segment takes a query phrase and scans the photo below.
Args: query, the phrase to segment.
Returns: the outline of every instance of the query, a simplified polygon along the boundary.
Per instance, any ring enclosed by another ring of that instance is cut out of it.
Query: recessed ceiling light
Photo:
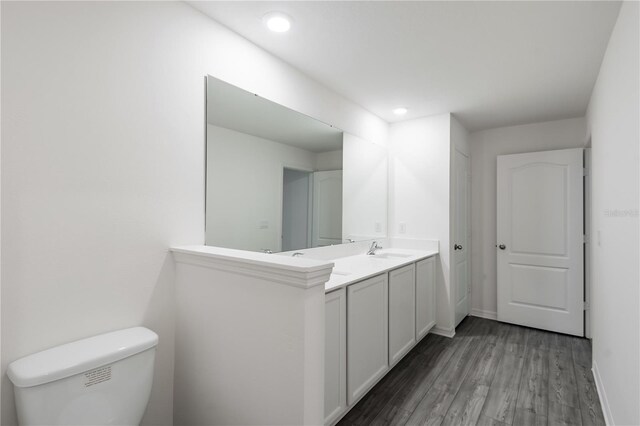
[[[290,30],[292,21],[290,17],[284,13],[278,12],[271,12],[264,15],[263,20],[265,24],[271,31],[281,33],[286,32]]]
[[[408,112],[408,109],[404,107],[397,107],[399,108],[395,108],[393,111],[394,114],[399,116],[404,115]]]

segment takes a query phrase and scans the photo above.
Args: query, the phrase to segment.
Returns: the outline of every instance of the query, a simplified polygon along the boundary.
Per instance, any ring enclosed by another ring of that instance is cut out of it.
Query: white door
[[[333,245],[342,243],[342,170],[336,171],[329,171],[315,172],[313,179],[313,208],[312,231],[312,246],[315,247]]]
[[[388,370],[388,278],[387,273],[347,286],[347,380],[348,404],[352,405],[370,389]]]
[[[389,363],[391,367],[402,359],[416,343],[415,320],[415,311],[416,307],[415,296],[416,287],[415,284],[415,264],[411,264],[404,267],[393,270],[389,274]]]
[[[470,177],[469,166],[469,158],[465,155],[457,150],[455,150],[454,166],[455,170],[454,243],[454,252],[453,257],[455,272],[454,270],[456,304],[455,309],[455,322],[456,326],[469,314],[469,293],[470,289],[469,280],[469,251],[470,247],[469,236],[469,181]]]
[[[583,149],[569,149],[554,151],[498,156],[497,163],[497,246],[498,320],[542,329],[583,336]]]

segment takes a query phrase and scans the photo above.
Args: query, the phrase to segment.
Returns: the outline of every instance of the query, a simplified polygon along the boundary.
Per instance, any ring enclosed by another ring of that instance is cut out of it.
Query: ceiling
[[[188,2],[210,17],[295,67],[312,78],[389,122],[448,112],[454,113],[470,131],[474,130],[573,117],[584,115],[620,5],[618,1],[520,1],[474,2],[460,1],[438,2],[367,1],[217,2]],[[292,31],[282,34],[269,32],[262,22],[263,15],[271,11],[285,12],[293,18]],[[410,110],[405,116],[397,117],[391,111],[398,106],[405,106]]]
[[[343,134],[341,130],[278,104],[213,77],[209,76],[207,80],[207,123],[277,142],[317,153],[338,150],[342,149]]]

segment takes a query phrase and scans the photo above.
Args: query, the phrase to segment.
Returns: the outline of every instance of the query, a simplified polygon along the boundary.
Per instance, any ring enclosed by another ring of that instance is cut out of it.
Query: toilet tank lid
[[[11,363],[8,367],[8,376],[16,387],[30,387],[40,385],[65,378],[107,365],[152,348],[158,344],[158,335],[145,327],[134,327],[87,338],[59,346],[24,357]]]

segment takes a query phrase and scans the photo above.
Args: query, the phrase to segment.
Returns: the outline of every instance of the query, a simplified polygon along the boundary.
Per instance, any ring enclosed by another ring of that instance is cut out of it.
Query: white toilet
[[[10,364],[8,368],[8,375],[13,383],[18,418],[20,425],[139,425],[147,405],[152,385],[155,353],[159,337],[152,331],[141,326],[92,337],[46,350],[20,359]]]

